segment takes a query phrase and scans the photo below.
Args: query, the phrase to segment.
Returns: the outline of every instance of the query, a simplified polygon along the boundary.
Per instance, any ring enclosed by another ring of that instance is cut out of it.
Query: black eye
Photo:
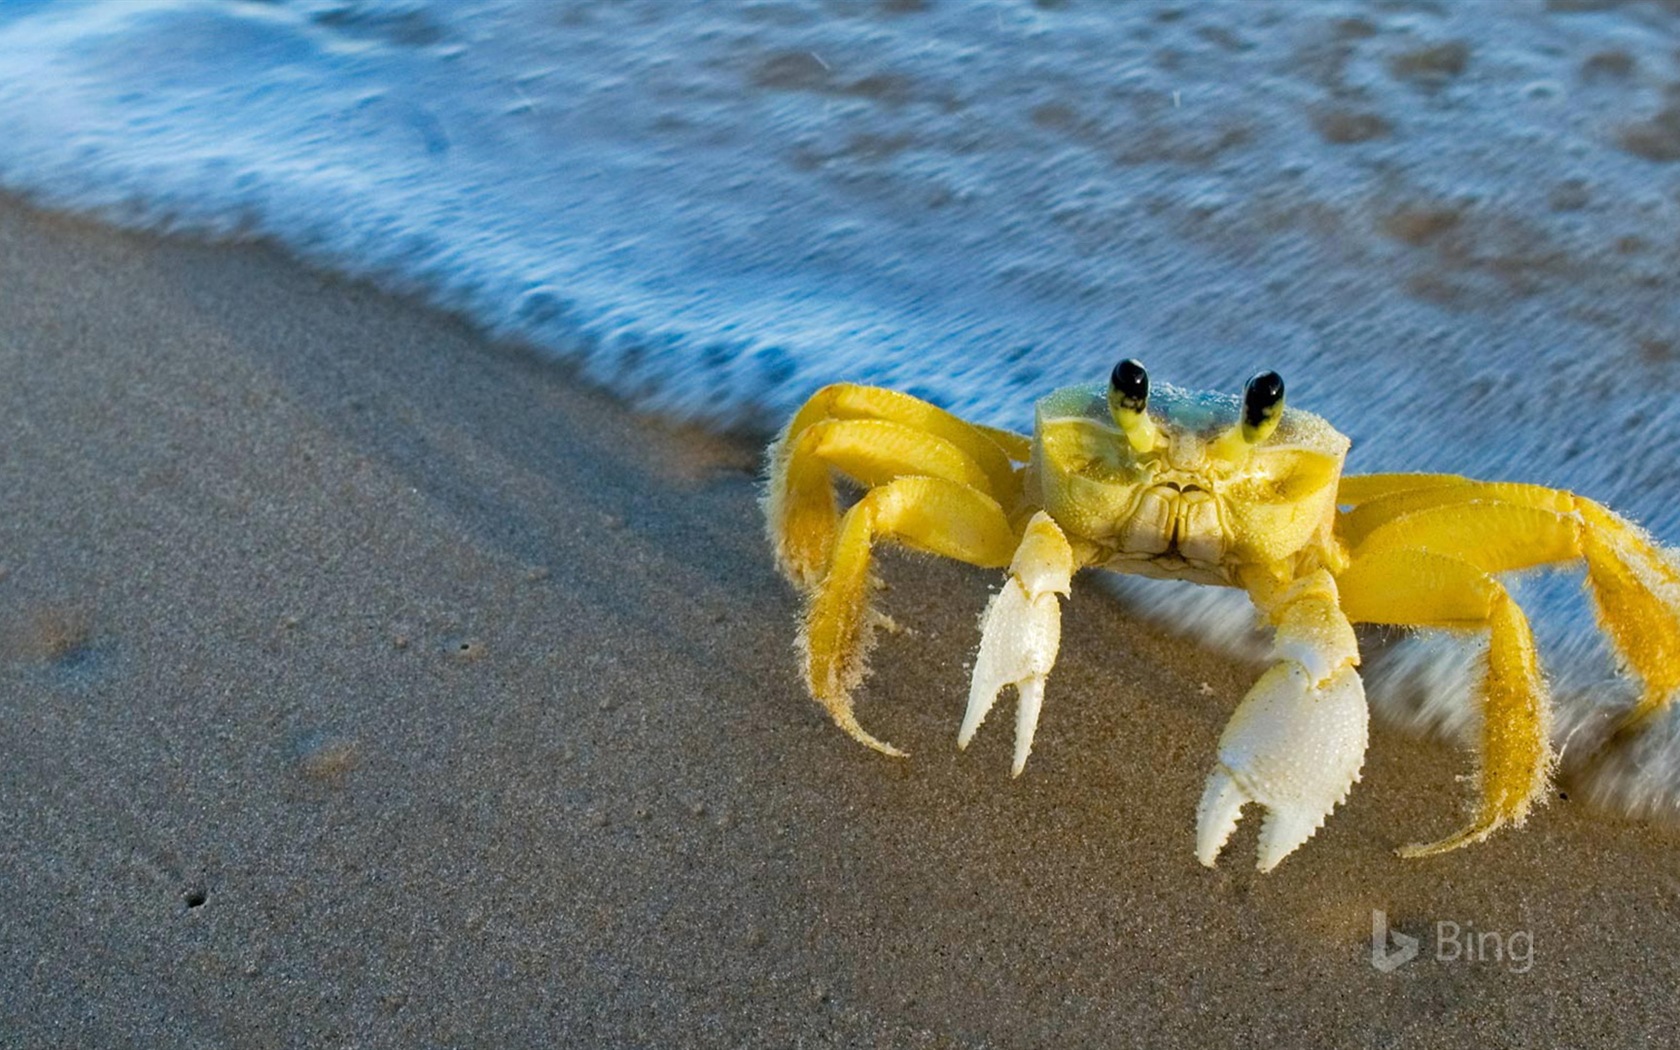
[[[1285,389],[1281,376],[1272,370],[1254,375],[1246,384],[1244,395],[1244,424],[1250,428],[1259,428],[1276,415],[1284,399]]]
[[[1149,391],[1149,382],[1146,369],[1134,359],[1124,359],[1116,366],[1111,375],[1111,388],[1113,392],[1113,401],[1121,407],[1133,411],[1141,412],[1146,407]]]

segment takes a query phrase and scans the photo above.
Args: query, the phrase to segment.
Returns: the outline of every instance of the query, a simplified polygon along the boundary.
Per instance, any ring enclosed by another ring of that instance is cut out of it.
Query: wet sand
[[[966,755],[953,748],[989,574],[920,558],[889,559],[887,608],[906,629],[882,640],[861,712],[866,725],[914,753],[896,762],[851,744],[801,694],[792,649],[796,600],[771,569],[756,504],[757,438],[716,437],[635,414],[524,350],[490,344],[451,318],[305,269],[262,247],[207,247],[126,235],[2,202],[0,222],[0,1043],[10,1047],[634,1046],[1451,1045],[1647,1045],[1680,1024],[1680,834],[1553,800],[1523,829],[1441,859],[1402,863],[1390,848],[1446,832],[1459,817],[1469,757],[1377,727],[1363,782],[1322,833],[1269,877],[1254,873],[1252,814],[1215,872],[1193,859],[1194,809],[1223,720],[1255,672],[1134,620],[1095,587],[1076,590],[1035,753],[1023,779],[1008,779],[1009,720],[995,718]],[[1533,946],[1529,959],[1453,958],[1439,922]],[[1423,949],[1392,974],[1370,964],[1373,909]]]

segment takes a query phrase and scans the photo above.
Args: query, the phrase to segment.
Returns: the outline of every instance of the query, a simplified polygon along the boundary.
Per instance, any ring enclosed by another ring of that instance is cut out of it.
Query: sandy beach
[[[1362,784],[1316,839],[1267,877],[1251,870],[1257,820],[1250,817],[1215,872],[1193,858],[1194,810],[1222,723],[1255,672],[1134,621],[1096,588],[1076,590],[1034,757],[1024,778],[1010,781],[1005,719],[962,755],[953,747],[989,574],[905,556],[888,561],[886,607],[906,629],[882,641],[861,710],[866,724],[914,754],[899,762],[863,750],[831,727],[800,690],[792,648],[796,601],[771,567],[755,498],[760,436],[718,437],[633,413],[530,351],[491,344],[454,319],[301,267],[263,247],[209,247],[118,233],[0,202],[0,1044],[8,1047],[1211,1046],[1660,1046],[1680,1021],[1680,834],[1552,800],[1522,829],[1427,863],[1398,861],[1391,847],[1445,833],[1459,817],[1469,756],[1377,727]],[[1386,974],[1371,962],[1373,910],[1422,944],[1418,958]],[[1502,958],[1451,956],[1444,924],[1500,936]]]

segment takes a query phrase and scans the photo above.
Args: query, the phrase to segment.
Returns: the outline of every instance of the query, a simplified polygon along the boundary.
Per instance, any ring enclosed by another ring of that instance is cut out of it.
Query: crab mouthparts
[[[1143,493],[1135,509],[1120,533],[1119,544],[1121,552],[1180,559],[1193,563],[1214,564],[1220,560],[1226,548],[1226,531],[1221,520],[1219,503],[1214,494],[1202,486],[1168,481],[1157,483]]]

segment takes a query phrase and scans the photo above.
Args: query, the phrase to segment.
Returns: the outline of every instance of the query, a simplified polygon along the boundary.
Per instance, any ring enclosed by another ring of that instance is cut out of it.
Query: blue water
[[[1331,418],[1355,439],[1352,470],[1446,470],[1571,487],[1615,505],[1680,544],[1680,409],[1680,19],[1661,4],[1347,2],[1106,4],[1085,0],[744,0],[740,2],[217,2],[3,3],[0,15],[0,186],[126,225],[219,238],[267,238],[318,265],[379,281],[570,361],[632,402],[714,423],[769,428],[822,382],[846,378],[907,388],[984,422],[1024,428],[1037,393],[1103,377],[1119,356],[1138,356],[1160,380],[1232,390],[1261,367],[1280,370],[1295,402]],[[1621,695],[1568,578],[1525,586],[1561,690],[1581,712]],[[1461,725],[1462,662],[1412,646],[1393,660],[1387,709],[1423,723]],[[1680,732],[1660,737],[1608,791],[1637,809],[1680,796]],[[1202,617],[1174,604],[1177,623],[1225,631],[1238,613]]]

